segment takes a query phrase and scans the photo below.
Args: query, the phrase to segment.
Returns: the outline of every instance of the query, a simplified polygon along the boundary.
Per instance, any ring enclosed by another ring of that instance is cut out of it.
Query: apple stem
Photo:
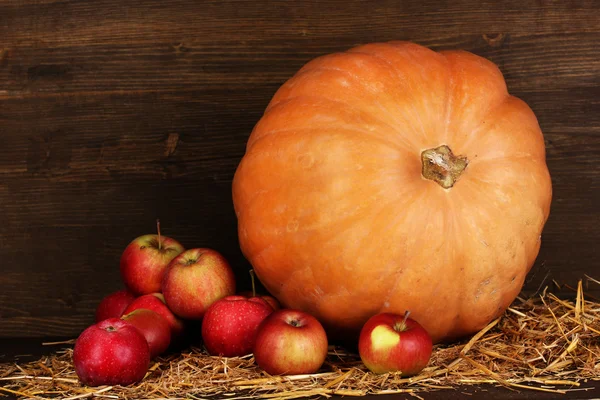
[[[406,322],[410,314],[410,311],[408,310],[406,310],[405,313],[402,323],[402,326],[405,330],[406,328]]]
[[[404,316],[403,320],[400,322],[396,322],[393,327],[393,329],[397,332],[402,332],[407,330],[407,327],[406,322],[410,314],[410,311],[406,310]]]
[[[252,297],[255,297],[256,295],[255,277],[254,271],[252,268],[249,272],[249,273],[251,277],[252,293]]]
[[[161,242],[160,225],[160,220],[158,219],[157,218],[156,222],[158,237],[158,248],[160,251],[161,247]]]

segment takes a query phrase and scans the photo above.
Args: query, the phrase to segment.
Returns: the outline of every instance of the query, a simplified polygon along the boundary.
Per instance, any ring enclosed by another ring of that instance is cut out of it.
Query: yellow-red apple
[[[325,330],[319,321],[311,315],[303,311],[292,309],[281,309],[270,314],[259,326],[253,350],[255,360],[259,367],[271,375],[296,374],[305,374],[317,372],[326,358],[328,350],[328,342]]]
[[[227,260],[217,251],[207,248],[194,248],[185,251],[173,259],[167,268],[162,284],[162,292],[169,308],[177,315],[182,318],[192,320],[200,320],[210,305],[220,299],[235,293],[235,276]]]
[[[161,288],[161,283],[166,269],[171,260],[184,251],[183,246],[177,241],[169,237],[160,235],[159,223],[157,222],[158,235],[151,234],[140,236],[132,241],[125,249],[120,260],[120,271],[123,282],[130,291],[137,295],[141,295],[160,292]]]
[[[410,376],[418,373],[428,364],[432,351],[432,339],[426,330],[415,320],[408,318],[408,313],[404,315],[389,313],[381,313],[373,316],[364,324],[359,337],[358,348],[360,357],[367,368],[375,373],[400,372],[402,376]]]

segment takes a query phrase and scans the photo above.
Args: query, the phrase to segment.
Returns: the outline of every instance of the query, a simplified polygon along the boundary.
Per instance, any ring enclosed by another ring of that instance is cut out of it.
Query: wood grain
[[[96,303],[106,294],[120,287],[118,265],[121,252],[133,237],[154,231],[155,219],[160,217],[164,233],[181,240],[186,247],[207,246],[219,249],[232,261],[242,289],[249,287],[248,266],[239,249],[231,197],[231,181],[250,132],[276,89],[305,63],[315,57],[363,43],[387,40],[411,40],[437,50],[462,48],[493,60],[504,73],[510,91],[530,104],[544,130],[554,191],[551,217],[544,232],[541,252],[525,288],[530,294],[553,279],[574,285],[584,274],[594,275],[600,266],[596,244],[600,236],[599,186],[600,120],[600,4],[596,1],[478,1],[468,0],[429,2],[367,1],[142,1],[7,0],[0,2],[0,134],[3,150],[0,154],[0,260],[0,336],[75,336],[91,322]]]

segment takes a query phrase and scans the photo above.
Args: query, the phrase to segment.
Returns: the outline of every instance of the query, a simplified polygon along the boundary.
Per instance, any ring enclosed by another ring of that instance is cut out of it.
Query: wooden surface
[[[154,231],[155,218],[161,218],[163,233],[178,239],[187,247],[208,246],[220,250],[234,264],[242,289],[248,287],[247,264],[239,251],[231,195],[231,181],[249,134],[276,89],[300,67],[314,57],[372,41],[409,40],[437,49],[463,48],[490,59],[500,66],[511,92],[528,102],[538,117],[546,138],[548,161],[555,188],[551,216],[544,233],[542,249],[525,289],[532,292],[553,279],[574,285],[585,273],[598,277],[600,226],[599,188],[600,172],[600,1],[433,1],[281,1],[263,2],[243,1],[1,0],[0,5],[0,161],[0,337],[75,336],[92,321],[94,307],[105,294],[120,288],[118,265],[121,252],[133,237]]]

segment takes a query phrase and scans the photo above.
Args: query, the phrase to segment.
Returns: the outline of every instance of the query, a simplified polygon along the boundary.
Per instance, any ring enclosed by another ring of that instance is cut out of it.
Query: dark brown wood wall
[[[463,48],[497,62],[506,78],[510,91],[528,102],[537,115],[546,138],[548,161],[554,184],[553,212],[544,232],[542,249],[525,289],[532,292],[553,279],[574,285],[585,273],[599,278],[600,200],[600,1],[373,1],[270,1],[4,0],[0,2],[0,282],[0,336],[75,336],[92,321],[96,304],[105,294],[120,288],[118,261],[123,248],[136,236],[154,231],[155,218],[160,218],[164,234],[175,237],[187,247],[208,246],[220,250],[234,264],[242,287],[248,287],[247,264],[239,251],[231,195],[231,181],[248,136],[276,89],[306,62],[317,56],[373,41],[410,40],[437,49]]]

